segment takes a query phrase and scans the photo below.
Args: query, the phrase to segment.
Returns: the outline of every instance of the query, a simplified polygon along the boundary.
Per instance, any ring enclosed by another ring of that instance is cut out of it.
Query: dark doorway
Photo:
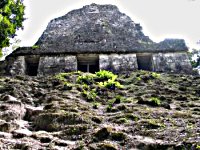
[[[25,58],[26,66],[26,75],[33,76],[37,76],[38,72],[39,61],[39,57],[37,56],[30,56]]]
[[[78,69],[79,71],[86,72],[94,73],[98,71],[99,71],[99,56],[94,54],[79,54],[77,57]]]
[[[137,58],[138,68],[139,70],[143,70],[152,71],[152,55],[150,54],[137,54]]]
[[[78,70],[83,72],[87,72],[88,68],[88,66],[86,65],[84,65],[79,62],[78,65]]]

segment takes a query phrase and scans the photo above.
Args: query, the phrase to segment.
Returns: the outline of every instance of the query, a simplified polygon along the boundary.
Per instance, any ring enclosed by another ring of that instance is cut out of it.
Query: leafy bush
[[[91,84],[95,81],[94,80],[95,75],[91,74],[86,74],[88,75],[83,75],[78,77],[77,79],[77,83],[90,85]]]
[[[111,72],[104,70],[100,70],[102,71],[97,72],[94,74],[86,73],[88,74],[79,75],[76,81],[77,81],[79,87],[78,87],[82,93],[83,96],[87,98],[87,100],[94,101],[96,100],[97,94],[100,95],[101,91],[105,90],[105,88],[112,90],[115,90],[117,88],[123,88],[123,86],[117,81],[115,81],[117,77],[117,75],[116,75]]]
[[[65,81],[68,75],[68,73],[60,73],[56,75],[55,78],[61,81]]]
[[[161,104],[160,99],[156,97],[152,97],[151,99],[150,97],[150,101],[151,105],[155,106],[159,106]]]
[[[120,95],[116,95],[115,99],[115,103],[120,103],[123,99],[124,98]]]
[[[107,80],[109,81],[99,82],[99,86],[101,87],[105,87],[112,90],[115,90],[116,86],[118,88],[123,88],[123,87],[118,81],[110,80],[111,79]]]
[[[93,107],[94,109],[98,109],[98,108],[101,104],[97,102],[93,102]]]
[[[117,75],[116,75],[111,72],[105,70],[101,70],[98,72],[96,72],[96,76],[100,79],[104,81],[98,83],[99,86],[101,87],[105,87],[112,90],[115,90],[116,86],[118,88],[123,88],[123,87],[118,81],[114,81],[117,79]]]
[[[63,90],[71,90],[73,86],[72,84],[65,81],[63,84]]]
[[[55,86],[59,85],[63,85],[62,90],[71,90],[73,86],[73,84],[67,81],[69,81],[69,73],[60,73],[54,76],[54,80],[52,80],[52,84]]]
[[[160,74],[155,72],[153,72],[152,71],[151,76],[156,79],[160,78]]]
[[[101,87],[105,87],[109,89],[115,90],[116,86],[118,88],[123,88],[123,86],[117,81],[115,81],[117,77],[117,75],[116,75],[111,72],[104,70],[99,70],[101,71],[94,73],[96,74],[92,74],[82,75],[77,78],[77,83],[81,84],[85,84],[90,85],[94,83],[95,83],[95,78],[97,81],[101,81],[102,82],[97,82],[97,84]]]
[[[95,101],[95,100],[97,96],[95,89],[94,89],[90,91],[88,90],[89,91],[83,90],[82,95],[87,98],[88,101]]]
[[[117,77],[118,76],[109,71],[104,70],[100,70],[100,71],[95,73],[95,74],[99,79],[106,80],[110,80],[108,79],[115,80]]]

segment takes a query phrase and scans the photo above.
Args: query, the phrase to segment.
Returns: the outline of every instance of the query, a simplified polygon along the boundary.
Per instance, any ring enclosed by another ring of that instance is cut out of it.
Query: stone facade
[[[26,68],[25,57],[24,56],[21,56],[17,57],[17,58],[12,65],[10,69],[10,74],[13,75],[24,75],[25,73]]]
[[[38,70],[38,75],[47,75],[54,74],[58,72],[67,72],[76,71],[77,69],[77,61],[76,56],[70,55],[72,56],[50,56],[40,57],[40,60]]]
[[[136,54],[112,54],[108,55],[104,54],[101,54],[99,57],[99,66],[101,70],[109,70],[116,73],[120,73],[133,71],[138,69]]]
[[[152,71],[160,72],[164,72],[181,73],[191,73],[192,68],[187,54],[185,53],[160,53],[156,54],[153,54]]]
[[[97,67],[95,71],[99,69],[104,70],[109,70],[115,73],[126,73],[140,69],[158,72],[181,73],[185,73],[190,74],[192,69],[190,62],[186,53],[138,53],[140,54],[134,53],[128,54],[95,54],[95,62],[99,66],[92,66]],[[3,63],[0,65],[1,71],[1,75],[6,73],[12,75],[35,75],[33,74],[40,75],[50,75],[61,72],[66,72],[77,71],[80,63],[87,64],[91,64],[93,60],[93,54],[89,55],[88,53],[88,61],[87,59],[87,55],[83,54],[80,58],[80,54],[78,55],[44,56],[38,56],[37,55],[38,59],[33,58],[29,56],[19,56],[15,59],[10,59],[7,62],[8,66]],[[85,56],[84,60],[79,61],[79,58],[83,59],[82,56]],[[30,68],[34,64],[34,68]],[[35,72],[36,73],[30,73],[30,71]],[[38,66],[35,65],[38,62]],[[34,69],[38,69],[36,70],[34,71]]]

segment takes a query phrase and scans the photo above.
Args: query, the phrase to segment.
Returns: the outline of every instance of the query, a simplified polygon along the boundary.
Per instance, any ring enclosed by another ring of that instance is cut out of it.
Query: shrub
[[[111,104],[110,106],[109,104],[106,108],[107,113],[108,112],[111,112],[112,108]]]
[[[141,77],[137,77],[135,78],[139,81],[141,81]]]
[[[79,75],[76,81],[77,81],[79,87],[78,87],[82,93],[83,96],[87,98],[87,100],[94,101],[96,100],[97,94],[100,95],[101,91],[105,90],[105,88],[112,90],[115,90],[117,88],[123,88],[123,86],[117,81],[115,81],[117,77],[117,75],[116,75],[111,72],[104,70],[100,70],[102,71],[97,72],[94,74],[89,74]]]
[[[160,74],[155,72],[152,72],[151,76],[156,79],[160,78]]]
[[[112,90],[115,90],[115,88],[123,88],[123,87],[118,81],[114,81],[109,79],[108,81],[103,82],[99,82],[99,86],[101,87],[105,87]]]
[[[52,80],[52,84],[55,86],[62,84],[63,86],[63,88],[61,89],[66,90],[71,90],[73,86],[73,84],[68,82],[67,79],[69,79],[69,73],[60,73],[54,76],[54,78],[56,80]]]
[[[109,71],[104,70],[100,70],[100,71],[95,73],[98,78],[104,80],[110,80],[108,79],[115,80],[117,77],[118,76]]]
[[[110,99],[112,100],[108,100],[108,105],[112,107],[115,101],[115,99]]]
[[[161,123],[159,120],[155,119],[149,119],[148,118],[146,127],[150,129],[164,128],[165,128],[165,124]]]
[[[63,90],[71,90],[73,86],[71,83],[65,82],[63,84]]]
[[[150,104],[154,106],[159,106],[161,103],[159,98],[155,97],[151,97],[150,100]]]
[[[94,81],[94,79],[95,75],[91,74],[86,74],[88,75],[83,75],[78,77],[77,80],[77,82],[81,84],[85,84],[89,85],[93,83]]]
[[[87,98],[88,101],[95,101],[95,100],[97,96],[96,91],[95,93],[95,89],[94,89],[90,91],[83,90],[82,95]]]
[[[101,104],[97,102],[93,102],[93,107],[94,109],[98,109],[98,108]]]
[[[60,73],[56,75],[55,78],[61,81],[65,81],[67,77],[69,74],[67,73]]]
[[[117,95],[115,101],[116,104],[118,104],[122,101],[123,97],[121,95]]]

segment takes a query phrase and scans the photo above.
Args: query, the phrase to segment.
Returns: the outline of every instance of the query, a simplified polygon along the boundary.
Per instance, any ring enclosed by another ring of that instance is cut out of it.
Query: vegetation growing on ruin
[[[43,147],[53,149],[56,147],[69,149],[84,148],[91,148],[98,149],[110,147],[117,149],[123,149],[125,144],[129,150],[134,146],[139,149],[149,148],[156,149],[198,149],[199,145],[199,105],[200,101],[199,97],[200,91],[199,92],[200,76],[169,74],[161,74],[145,71],[137,71],[129,74],[115,75],[115,81],[119,82],[124,87],[112,89],[99,86],[99,82],[105,82],[114,77],[109,75],[102,75],[98,78],[96,74],[77,72],[61,73],[54,76],[40,77],[17,76],[15,77],[0,77],[0,98],[1,102],[0,106],[2,121],[0,125],[0,131],[11,134],[12,137],[1,138],[0,144],[9,146],[3,149],[15,149],[16,145],[19,150],[25,146],[36,149]],[[25,126],[26,130],[33,135],[29,136],[15,129],[19,126],[15,126],[18,120],[30,123],[30,126]],[[23,140],[25,138],[29,141],[29,145]],[[65,141],[73,142],[71,145]],[[8,145],[4,143],[12,141]],[[36,141],[32,144],[30,141]],[[151,140],[151,143],[146,142]]]

